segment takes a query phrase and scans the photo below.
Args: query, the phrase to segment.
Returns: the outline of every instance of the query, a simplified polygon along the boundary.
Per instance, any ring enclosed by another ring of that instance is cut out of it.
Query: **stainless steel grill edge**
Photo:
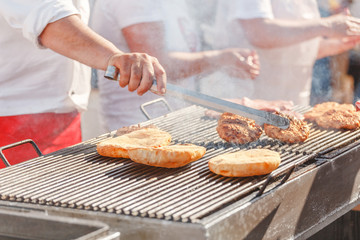
[[[218,137],[215,129],[217,121],[205,116],[206,108],[192,106],[143,123],[155,125],[173,135],[173,143],[192,143],[207,147],[207,153],[203,158],[187,166],[177,169],[164,169],[140,165],[126,159],[116,159],[99,156],[96,152],[96,143],[113,135],[114,133],[104,135],[62,150],[4,169],[0,170],[0,205],[18,207],[34,207],[45,210],[52,215],[72,216],[103,221],[113,228],[121,232],[121,239],[276,239],[301,238],[312,234],[349,210],[358,203],[359,189],[357,173],[359,166],[357,159],[360,130],[348,131],[324,130],[312,125],[309,139],[305,143],[290,145],[262,136],[259,141],[241,146],[225,143]],[[217,154],[249,148],[266,148],[280,152],[282,159],[281,166],[270,175],[250,178],[228,178],[216,175],[208,171],[207,160]],[[310,107],[297,107],[296,111],[303,112]]]

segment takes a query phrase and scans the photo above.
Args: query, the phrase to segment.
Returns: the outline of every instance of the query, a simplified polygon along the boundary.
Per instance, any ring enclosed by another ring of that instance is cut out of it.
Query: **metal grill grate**
[[[297,166],[327,150],[340,147],[360,138],[360,130],[350,131],[322,130],[312,125],[309,139],[305,143],[289,145],[263,136],[256,142],[244,145],[236,145],[225,143],[219,138],[215,129],[218,122],[203,115],[206,109],[196,106],[192,106],[149,121],[143,124],[155,124],[160,128],[171,133],[174,143],[182,143],[189,142],[207,147],[207,153],[203,158],[182,168],[176,169],[165,169],[141,165],[126,159],[118,159],[103,157],[96,153],[96,143],[110,137],[111,134],[106,134],[71,147],[63,149],[52,154],[36,158],[0,171],[0,196],[2,200],[23,202],[112,213],[186,222],[196,222],[215,211],[257,190],[263,191],[266,183],[274,177],[283,176]],[[219,154],[247,148],[267,148],[281,153],[282,163],[270,176],[242,178],[229,178],[216,175],[209,171],[207,163],[210,158]],[[310,108],[299,108],[295,111],[304,112]]]

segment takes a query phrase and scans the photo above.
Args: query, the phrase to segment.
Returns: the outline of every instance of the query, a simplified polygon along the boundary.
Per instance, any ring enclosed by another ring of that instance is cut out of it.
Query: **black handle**
[[[43,156],[42,152],[40,150],[34,141],[30,139],[26,139],[26,140],[21,141],[11,144],[1,147],[0,148],[0,157],[6,166],[7,167],[12,165],[8,162],[8,161],[3,153],[3,150],[15,147],[21,145],[29,143],[31,144],[39,156]]]

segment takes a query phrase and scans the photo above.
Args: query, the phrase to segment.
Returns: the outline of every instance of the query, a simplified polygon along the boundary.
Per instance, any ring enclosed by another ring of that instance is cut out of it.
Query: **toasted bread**
[[[120,158],[129,158],[128,150],[133,148],[150,147],[159,147],[169,145],[171,141],[171,135],[164,131],[160,130],[156,128],[146,128],[137,130],[117,137],[100,142],[97,146],[97,151],[100,155],[104,156]]]
[[[195,161],[203,157],[207,148],[191,144],[186,144],[180,145],[175,145],[159,147],[155,148],[152,147],[134,148],[129,149],[128,152],[130,159],[135,162],[147,165],[159,167],[170,168],[176,168],[184,166],[191,162]]]
[[[134,131],[136,131],[142,129],[151,128],[158,129],[158,127],[154,125],[153,124],[144,126],[140,126],[140,124],[139,123],[136,127],[136,125],[123,127],[118,129],[117,128],[116,135],[117,136],[119,136],[130,133]]]
[[[246,177],[251,176],[262,175],[270,173],[278,167],[281,161],[280,154],[274,151],[269,150],[265,149],[252,149],[248,150],[243,150],[231,153],[223,154],[217,156],[209,160],[208,164],[210,170],[216,174],[231,177]]]

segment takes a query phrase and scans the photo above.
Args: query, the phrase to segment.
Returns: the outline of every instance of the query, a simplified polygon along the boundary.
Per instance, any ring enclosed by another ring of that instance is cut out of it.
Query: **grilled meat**
[[[341,104],[334,102],[327,102],[315,105],[313,109],[304,114],[305,119],[307,120],[316,122],[316,124],[323,128],[346,129],[357,129],[360,125],[360,113],[356,111],[355,105],[349,104]]]
[[[243,144],[255,141],[261,136],[262,130],[260,126],[255,123],[255,121],[232,113],[224,112],[218,121],[218,125],[216,129],[220,137],[221,138],[228,142],[235,143]]]
[[[309,126],[303,121],[292,116],[286,115],[282,113],[276,112],[274,113],[287,118],[290,120],[290,124],[288,129],[281,129],[272,125],[266,124],[264,124],[264,128],[265,134],[271,138],[277,139],[283,142],[290,143],[296,143],[303,142],[308,138],[310,131]]]
[[[312,121],[317,121],[315,120],[326,112],[331,109],[336,110],[343,110],[356,111],[355,107],[351,104],[341,104],[334,102],[323,102],[325,103],[318,104],[313,107],[312,110],[309,111],[304,114],[304,118],[307,120]]]
[[[316,119],[316,123],[321,127],[326,128],[342,129],[346,129],[350,130],[358,128],[360,125],[360,114],[359,112],[341,109],[330,109],[324,113]]]

